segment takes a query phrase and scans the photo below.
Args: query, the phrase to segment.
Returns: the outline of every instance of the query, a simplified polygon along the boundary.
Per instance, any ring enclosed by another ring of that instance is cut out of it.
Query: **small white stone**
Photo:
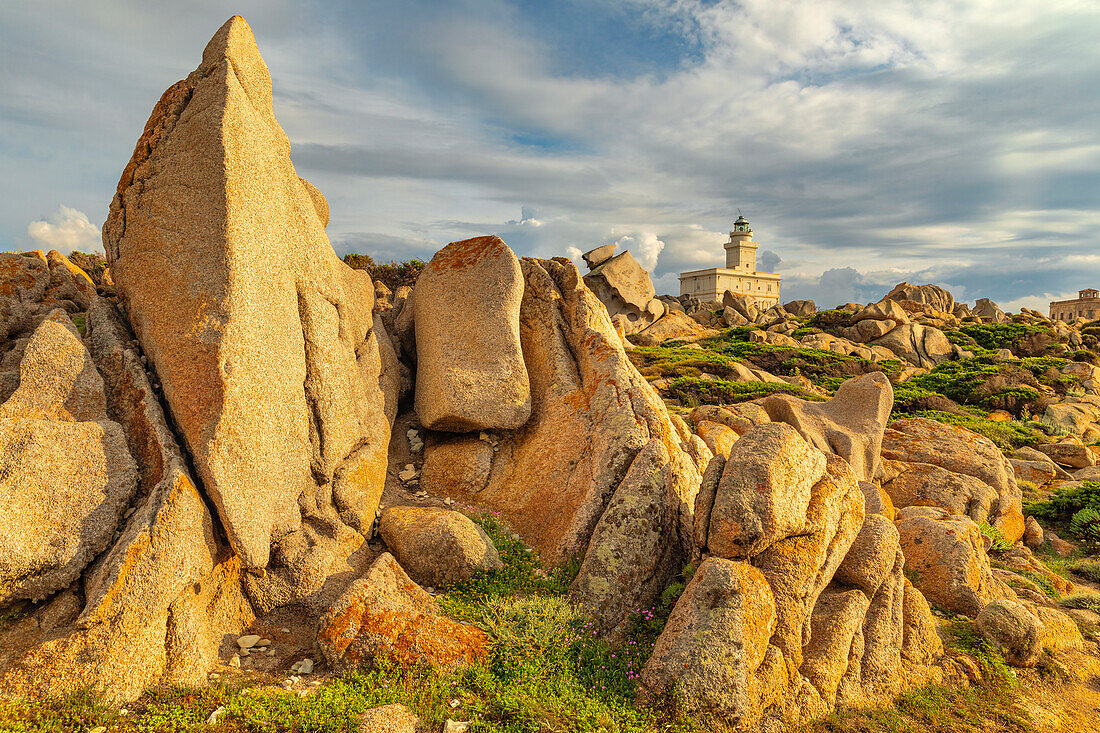
[[[98,726],[94,728],[93,728],[88,732],[90,733],[105,733],[107,727],[103,726]]]
[[[120,716],[124,716],[129,714],[128,710],[124,708],[123,708],[119,710],[119,714]]]
[[[314,664],[312,659],[307,658],[302,660],[298,664],[299,668],[298,671],[300,674],[308,674],[312,673]]]
[[[465,722],[455,721],[448,719],[445,723],[442,733],[465,733],[470,730],[471,722]]]
[[[449,703],[449,707],[452,709],[457,708],[460,704],[459,700],[455,699],[452,699]]]
[[[251,652],[251,648],[247,649],[242,649],[240,652],[240,656],[245,657],[246,657],[250,656]]]
[[[270,657],[274,657],[276,656],[276,652],[273,648],[267,652],[267,656]]]
[[[259,642],[261,637],[259,635],[252,634],[240,636],[237,640],[237,644],[240,649],[248,649],[254,646]]]
[[[449,506],[454,504],[454,500],[449,497],[444,498],[444,503]]]
[[[209,679],[214,680],[220,679],[220,675],[217,673],[210,673],[209,675]]]
[[[211,726],[216,726],[218,719],[226,710],[225,706],[220,706],[210,714],[206,720],[206,725]]]
[[[290,632],[289,628],[283,627],[279,629],[281,633],[290,633]]]
[[[228,665],[234,668],[240,668],[241,664],[241,660],[239,655],[235,654],[230,658]]]

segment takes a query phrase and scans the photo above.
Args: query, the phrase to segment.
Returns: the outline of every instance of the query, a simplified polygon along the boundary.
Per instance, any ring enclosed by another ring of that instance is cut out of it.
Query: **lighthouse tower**
[[[780,298],[781,275],[774,273],[756,272],[758,243],[752,240],[753,232],[749,223],[740,212],[725,244],[725,267],[717,267],[680,273],[681,296],[688,295],[706,302],[720,302],[727,291],[738,296],[752,296],[760,307],[765,308],[778,303]]]
[[[752,241],[753,232],[749,223],[742,214],[734,223],[733,229],[730,233],[730,238],[724,245],[726,252],[726,269],[735,270],[741,272],[756,273],[756,255],[758,246],[757,242]]]

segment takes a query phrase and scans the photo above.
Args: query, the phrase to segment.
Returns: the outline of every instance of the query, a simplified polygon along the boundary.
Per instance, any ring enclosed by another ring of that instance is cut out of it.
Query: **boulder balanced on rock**
[[[440,250],[423,270],[411,295],[417,358],[415,401],[418,416],[425,428],[455,432],[520,428],[531,415],[531,393],[520,341],[520,310],[524,289],[520,263],[502,240],[491,235],[452,243]]]

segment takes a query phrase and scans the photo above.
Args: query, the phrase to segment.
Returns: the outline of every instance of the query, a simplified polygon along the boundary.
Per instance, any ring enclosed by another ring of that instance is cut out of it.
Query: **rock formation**
[[[720,726],[749,730],[808,720],[841,705],[867,704],[957,671],[961,663],[945,657],[930,604],[977,619],[977,630],[1018,666],[1085,643],[1075,624],[1011,568],[1065,593],[1073,589],[1019,543],[989,561],[995,526],[1009,542],[1042,543],[1042,528],[1024,521],[1017,477],[1093,480],[1100,457],[1083,439],[1100,418],[1100,371],[1081,361],[1054,371],[1084,391],[1049,404],[1048,414],[1077,433],[1006,457],[993,441],[926,417],[889,421],[896,383],[967,352],[947,338],[962,317],[997,323],[1008,317],[988,301],[962,312],[942,288],[901,284],[883,301],[820,312],[807,300],[762,309],[749,297],[657,299],[645,270],[609,245],[586,253],[587,277],[567,259],[519,258],[496,236],[450,243],[425,267],[415,287],[389,290],[337,259],[324,232],[330,215],[324,195],[294,172],[288,140],[273,116],[271,80],[246,22],[235,16],[211,40],[196,71],[169,89],[157,104],[119,183],[103,233],[117,298],[59,253],[0,254],[0,605],[26,614],[0,627],[0,693],[27,696],[69,692],[91,685],[112,700],[132,700],[154,685],[200,685],[227,651],[246,648],[239,632],[281,613],[305,621],[328,667],[339,672],[369,661],[448,672],[488,660],[494,637],[446,616],[428,588],[466,582],[502,567],[488,532],[452,508],[456,498],[494,513],[549,566],[578,566],[569,595],[611,645],[622,641],[638,609],[650,606],[681,576],[688,581],[639,678],[642,700],[676,694],[684,709]],[[650,351],[623,341],[628,333],[639,345],[733,335],[772,360],[764,366],[716,359],[724,378],[806,393],[813,402],[782,394],[672,413],[632,360]],[[802,346],[853,368],[820,390],[798,373],[774,374]],[[377,709],[362,718],[407,727],[417,724],[406,711]],[[383,490],[402,499],[441,498],[440,507],[380,504]],[[1050,327],[1065,349],[1095,335]],[[989,361],[1014,358],[986,349]]]
[[[632,334],[646,329],[665,314],[666,308],[663,302],[655,297],[655,292],[649,273],[636,262],[628,250],[614,256],[615,244],[599,247],[586,253],[583,257],[591,270],[584,278],[585,283],[605,306],[613,320],[621,325],[624,334]]]
[[[503,241],[496,237],[483,237],[452,243],[440,250],[423,270],[412,295],[417,361],[415,398],[417,412],[422,424],[429,429],[457,432],[498,429],[516,429],[526,423],[531,413],[531,393],[520,342],[519,319],[524,283],[519,261]]]
[[[325,238],[323,197],[295,175],[285,134],[273,117],[270,79],[245,20],[235,16],[210,40],[197,71],[164,92],[123,174],[104,229],[104,241],[126,320],[60,257],[5,257],[5,329],[27,329],[44,309],[60,306],[85,312],[85,345],[64,314],[49,317],[22,349],[19,384],[5,407],[39,419],[4,422],[3,434],[26,433],[15,456],[24,484],[37,472],[43,499],[76,479],[86,488],[78,505],[38,500],[32,510],[84,526],[35,562],[34,578],[17,566],[4,581],[9,597],[54,595],[21,622],[6,630],[0,667],[7,690],[58,692],[93,683],[114,699],[134,698],[147,686],[165,682],[200,683],[218,654],[223,635],[250,623],[254,613],[297,601],[324,603],[330,578],[355,576],[349,561],[373,523],[384,476],[388,436],[371,283],[339,262]],[[28,465],[49,431],[52,446],[69,444],[73,452],[49,468]]]
[[[686,452],[661,400],[630,363],[605,308],[586,286],[572,262],[524,258],[521,262],[525,283],[517,324],[531,392],[531,417],[515,431],[502,431],[499,445],[492,446],[478,433],[430,436],[425,448],[422,487],[434,494],[460,498],[497,511],[552,564],[560,564],[576,553],[586,554],[573,588],[577,600],[600,615],[609,628],[617,627],[633,610],[656,599],[680,561],[690,552],[691,514],[700,479],[695,463]],[[473,275],[455,287],[479,288]],[[418,370],[440,368],[418,361]]]

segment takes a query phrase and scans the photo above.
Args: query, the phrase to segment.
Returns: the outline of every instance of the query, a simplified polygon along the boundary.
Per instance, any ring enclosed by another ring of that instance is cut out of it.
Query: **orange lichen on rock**
[[[333,666],[340,668],[353,667],[367,660],[387,660],[405,667],[430,667],[448,672],[471,665],[487,657],[489,636],[475,627],[440,616],[434,599],[411,580],[389,553],[384,553],[376,559],[364,577],[354,582],[322,618],[318,639],[324,655]]]

